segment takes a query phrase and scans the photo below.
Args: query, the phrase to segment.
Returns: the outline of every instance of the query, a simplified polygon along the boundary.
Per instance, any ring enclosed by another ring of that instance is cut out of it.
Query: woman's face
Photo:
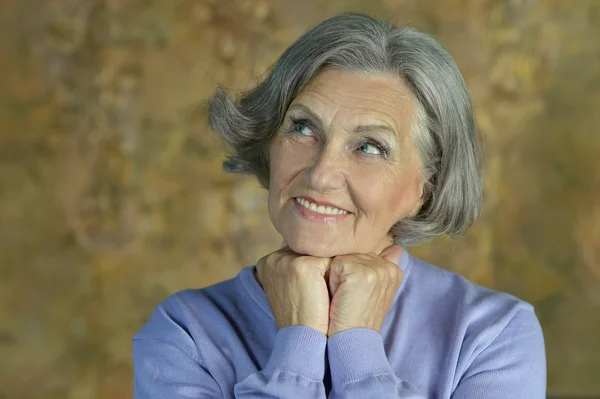
[[[270,167],[269,214],[272,222],[292,250],[298,253],[324,257],[353,253],[379,253],[393,241],[388,231],[399,219],[417,214],[421,203],[422,184],[419,171],[419,160],[410,136],[415,114],[413,95],[400,78],[381,75],[366,77],[335,69],[328,69],[314,77],[289,107],[281,127],[270,143]]]

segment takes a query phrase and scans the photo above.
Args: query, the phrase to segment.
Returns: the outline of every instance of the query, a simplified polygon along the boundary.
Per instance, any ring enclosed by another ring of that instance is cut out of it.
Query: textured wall
[[[251,86],[289,43],[306,28],[333,13],[349,9],[367,11],[435,33],[456,58],[470,87],[487,154],[486,208],[483,217],[467,236],[457,241],[442,239],[412,252],[489,287],[509,292],[536,304],[547,340],[549,392],[556,394],[600,395],[600,104],[600,2],[552,0],[372,0],[368,1],[222,0],[3,0],[0,4],[0,354],[0,398],[131,398],[130,338],[160,300],[182,288],[205,286],[229,277],[277,247],[279,240],[266,215],[265,194],[253,179],[221,172],[222,150],[207,128],[203,103],[219,82],[234,90]]]

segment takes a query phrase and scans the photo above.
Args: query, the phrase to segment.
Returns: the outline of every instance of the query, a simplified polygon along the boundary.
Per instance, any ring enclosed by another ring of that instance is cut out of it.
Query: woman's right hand
[[[328,330],[330,298],[325,276],[329,269],[331,259],[300,255],[292,251],[287,245],[282,248],[265,256],[257,262],[255,275],[259,283],[264,289],[277,324],[278,330],[284,327],[298,325],[310,327],[326,335]]]

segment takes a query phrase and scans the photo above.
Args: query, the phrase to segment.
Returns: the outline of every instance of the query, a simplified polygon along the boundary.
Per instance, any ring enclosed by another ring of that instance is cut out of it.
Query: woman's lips
[[[293,201],[294,207],[299,216],[306,220],[314,223],[327,224],[344,220],[349,217],[351,213],[340,214],[336,215],[319,213],[307,208],[302,205],[294,198]]]
[[[316,205],[317,206],[322,206],[329,207],[342,210],[342,211],[349,212],[349,211],[339,206],[328,201],[325,201],[317,200],[311,197],[302,195],[300,196],[295,197],[295,199],[302,199]]]

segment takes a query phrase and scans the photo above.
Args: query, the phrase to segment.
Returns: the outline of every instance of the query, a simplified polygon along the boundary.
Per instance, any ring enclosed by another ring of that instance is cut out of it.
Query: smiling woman
[[[292,249],[299,253],[325,257],[356,252],[361,253],[375,252],[380,253],[394,241],[388,234],[396,222],[416,215],[421,206],[422,180],[418,155],[411,137],[411,131],[416,112],[411,93],[400,78],[380,75],[362,76],[336,69],[328,69],[315,76],[291,103],[281,127],[271,140],[270,149],[269,214],[274,225]],[[346,210],[344,215],[318,217],[319,208],[310,210],[310,203],[316,207],[326,202],[333,208]],[[294,201],[302,196],[309,204],[307,212],[305,203]]]
[[[301,107],[305,116],[296,118],[298,122],[306,121],[306,127],[324,128],[317,123],[326,123],[314,111],[336,112],[337,100],[343,97],[340,110],[352,115],[346,123],[355,123],[352,128],[364,133],[372,129],[356,122],[360,118],[389,128],[376,131],[392,130],[394,139],[408,139],[418,154],[422,187],[420,212],[412,217],[396,219],[389,233],[399,245],[410,245],[442,235],[459,236],[469,228],[480,213],[481,201],[480,151],[471,102],[462,76],[449,53],[431,36],[408,27],[395,27],[384,21],[357,14],[345,13],[329,19],[314,27],[294,42],[281,56],[266,79],[234,103],[220,87],[210,103],[209,118],[212,126],[230,146],[232,152],[224,165],[226,172],[254,174],[265,188],[269,188],[271,168],[269,143],[284,123],[287,114],[293,117],[295,108]],[[341,84],[348,85],[330,90],[327,86]],[[374,104],[383,108],[372,115]],[[370,84],[363,84],[354,92],[359,80]],[[300,100],[298,96],[306,98],[307,104]],[[396,126],[385,121],[401,124]]]
[[[471,104],[462,76],[448,52],[430,36],[411,28],[401,28],[362,14],[345,13],[331,18],[308,30],[283,53],[264,82],[234,101],[220,88],[209,103],[209,122],[231,148],[224,167],[227,172],[253,174],[268,191],[269,218],[284,240],[282,247],[240,271],[236,278],[209,287],[176,293],[160,304],[146,325],[134,336],[135,392],[137,398],[340,398],[540,399],[545,397],[545,352],[541,328],[531,305],[512,296],[475,285],[460,276],[411,257],[405,246],[444,234],[456,236],[465,232],[478,216],[481,204],[480,153]]]

